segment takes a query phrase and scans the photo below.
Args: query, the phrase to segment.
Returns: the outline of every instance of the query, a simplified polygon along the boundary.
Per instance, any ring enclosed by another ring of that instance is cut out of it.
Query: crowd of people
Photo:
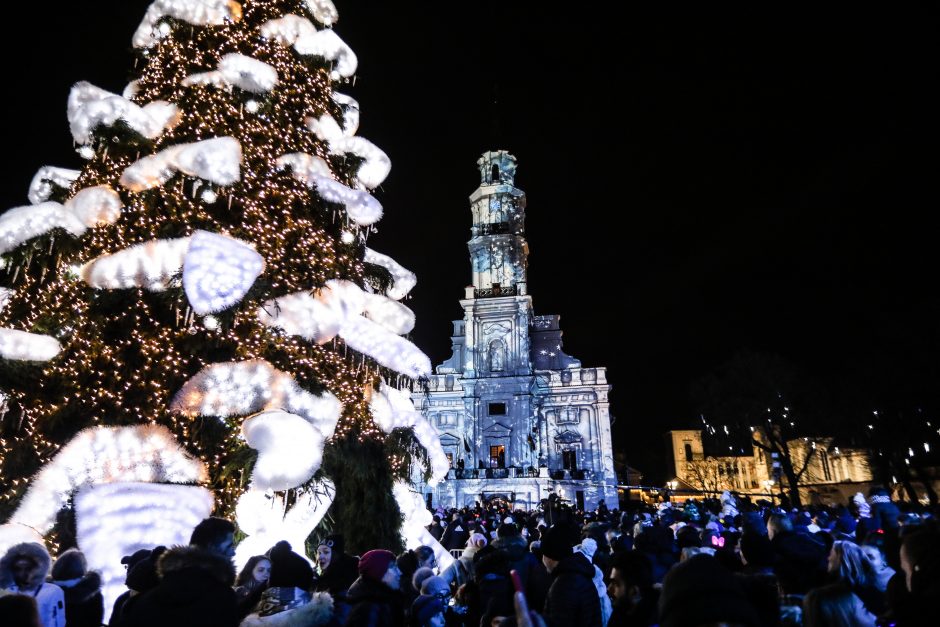
[[[629,502],[612,510],[601,500],[594,511],[579,512],[553,498],[535,511],[519,511],[504,503],[437,511],[428,531],[457,559],[442,569],[432,547],[422,546],[396,554],[380,548],[350,556],[339,533],[322,538],[308,561],[302,548],[280,541],[263,555],[252,556],[237,575],[234,568],[235,527],[228,519],[208,518],[195,527],[188,546],[152,547],[124,557],[127,592],[116,600],[107,625],[117,627],[280,627],[284,626],[421,627],[616,627],[777,626],[836,627],[915,626],[940,624],[935,603],[940,591],[940,529],[934,512],[892,502],[886,490],[876,489],[841,506],[782,508],[725,494],[719,499],[691,499],[652,506]],[[5,626],[100,627],[105,616],[100,577],[88,569],[84,554],[72,547],[53,560],[43,545],[25,542],[11,547],[0,560],[0,622]]]

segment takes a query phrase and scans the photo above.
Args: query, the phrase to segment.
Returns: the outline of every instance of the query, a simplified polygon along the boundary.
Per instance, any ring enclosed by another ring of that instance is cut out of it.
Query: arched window
[[[496,184],[500,182],[500,172],[498,164],[493,164],[491,174],[491,183]]]
[[[690,443],[685,443],[684,447],[685,455],[685,461],[692,462],[694,459],[692,448]]]
[[[495,340],[490,343],[489,350],[489,368],[490,372],[496,372],[503,371],[505,367],[505,346],[502,340]]]

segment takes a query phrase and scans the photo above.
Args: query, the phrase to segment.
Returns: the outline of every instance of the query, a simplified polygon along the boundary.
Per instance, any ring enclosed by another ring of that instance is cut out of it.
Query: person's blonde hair
[[[838,563],[829,571],[833,574],[837,574],[840,580],[851,588],[862,587],[873,584],[875,577],[875,567],[868,555],[855,543],[848,541],[835,541],[832,550],[838,558]]]

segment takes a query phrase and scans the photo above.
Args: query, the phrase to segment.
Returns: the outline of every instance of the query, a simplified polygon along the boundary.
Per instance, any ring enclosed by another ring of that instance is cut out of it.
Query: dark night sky
[[[852,394],[854,372],[871,372],[895,393],[917,395],[922,380],[935,389],[940,305],[936,281],[935,179],[937,47],[929,16],[898,12],[821,14],[818,8],[776,14],[751,12],[640,14],[607,2],[407,2],[336,0],[341,16],[336,29],[360,56],[356,86],[344,88],[362,104],[361,134],[383,148],[393,160],[392,174],[377,194],[387,213],[369,244],[418,273],[419,283],[408,303],[419,316],[413,339],[437,364],[449,356],[450,321],[462,314],[457,302],[470,278],[467,250],[470,222],[468,196],[479,183],[474,161],[487,149],[507,149],[520,160],[516,183],[528,194],[529,285],[537,314],[561,314],[567,352],[589,366],[608,366],[617,449],[625,450],[630,463],[654,475],[661,473],[662,432],[695,419],[688,385],[743,347],[779,353],[840,394]],[[148,2],[116,0],[19,6],[34,43],[0,42],[6,73],[4,136],[7,151],[3,207],[23,205],[31,176],[43,164],[77,167],[65,116],[68,88],[81,79],[120,93],[131,69],[130,38]]]

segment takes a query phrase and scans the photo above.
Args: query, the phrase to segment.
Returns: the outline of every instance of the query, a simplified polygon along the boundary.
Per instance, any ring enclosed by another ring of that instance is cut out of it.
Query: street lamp
[[[768,493],[771,497],[771,502],[773,506],[775,504],[773,490],[772,492],[775,481],[772,479],[768,479],[766,480],[762,480],[761,484],[767,494]]]
[[[667,487],[671,492],[676,490],[678,486],[678,481],[676,480],[671,480],[666,482]]]

